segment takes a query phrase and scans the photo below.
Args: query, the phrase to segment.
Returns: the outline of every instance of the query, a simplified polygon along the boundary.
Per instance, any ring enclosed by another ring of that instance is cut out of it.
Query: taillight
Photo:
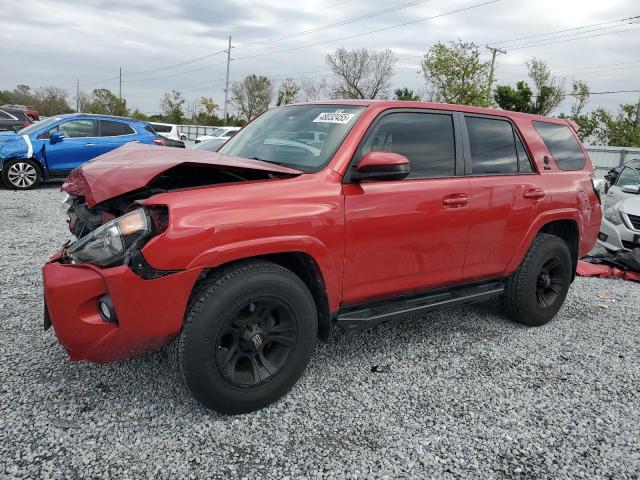
[[[154,138],[152,141],[154,144],[162,146],[165,146],[165,143],[162,139],[158,138]]]

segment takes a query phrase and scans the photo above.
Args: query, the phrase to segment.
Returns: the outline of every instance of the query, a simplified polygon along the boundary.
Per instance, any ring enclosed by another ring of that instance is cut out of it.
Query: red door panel
[[[545,204],[552,198],[546,187],[542,185],[542,177],[538,175],[514,175],[505,176],[469,177],[471,191],[469,239],[464,270],[464,280],[470,281],[502,275],[526,234]]]
[[[470,188],[468,178],[441,179],[386,181],[344,185],[346,227],[345,234],[345,268],[343,292],[343,301],[347,304],[375,298],[387,297],[398,293],[428,289],[461,282],[469,224],[469,206]]]

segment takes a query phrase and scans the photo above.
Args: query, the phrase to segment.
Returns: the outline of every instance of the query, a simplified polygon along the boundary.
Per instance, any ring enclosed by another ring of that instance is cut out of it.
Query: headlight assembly
[[[619,202],[606,210],[604,214],[604,218],[614,225],[619,225],[623,223],[619,208]]]
[[[103,225],[71,245],[66,253],[75,263],[90,263],[105,267],[125,263],[131,253],[138,248],[149,238],[154,234],[155,226],[146,209],[140,208],[113,220]]]

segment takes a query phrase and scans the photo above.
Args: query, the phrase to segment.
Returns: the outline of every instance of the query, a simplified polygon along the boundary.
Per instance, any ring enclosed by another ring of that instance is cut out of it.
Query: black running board
[[[358,330],[372,327],[387,321],[414,317],[426,312],[484,301],[501,294],[504,289],[504,282],[500,280],[491,280],[493,281],[458,286],[435,290],[365,303],[342,307],[338,313],[336,324],[346,330]]]

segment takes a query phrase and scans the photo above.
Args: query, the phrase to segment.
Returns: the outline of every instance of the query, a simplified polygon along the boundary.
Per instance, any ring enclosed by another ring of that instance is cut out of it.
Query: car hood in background
[[[30,143],[22,136],[18,134],[9,132],[3,132],[0,136],[0,159],[26,158],[29,154]]]
[[[164,172],[180,164],[200,164],[231,169],[261,171],[289,175],[298,175],[304,173],[298,170],[262,161],[229,156],[218,153],[189,149],[180,149],[130,143],[98,157],[72,171],[62,186],[62,190],[70,194],[84,196],[89,208],[103,201],[144,187]]]
[[[622,212],[636,216],[640,216],[640,196],[634,196],[633,198],[629,198],[622,200],[619,204],[619,208]]]

